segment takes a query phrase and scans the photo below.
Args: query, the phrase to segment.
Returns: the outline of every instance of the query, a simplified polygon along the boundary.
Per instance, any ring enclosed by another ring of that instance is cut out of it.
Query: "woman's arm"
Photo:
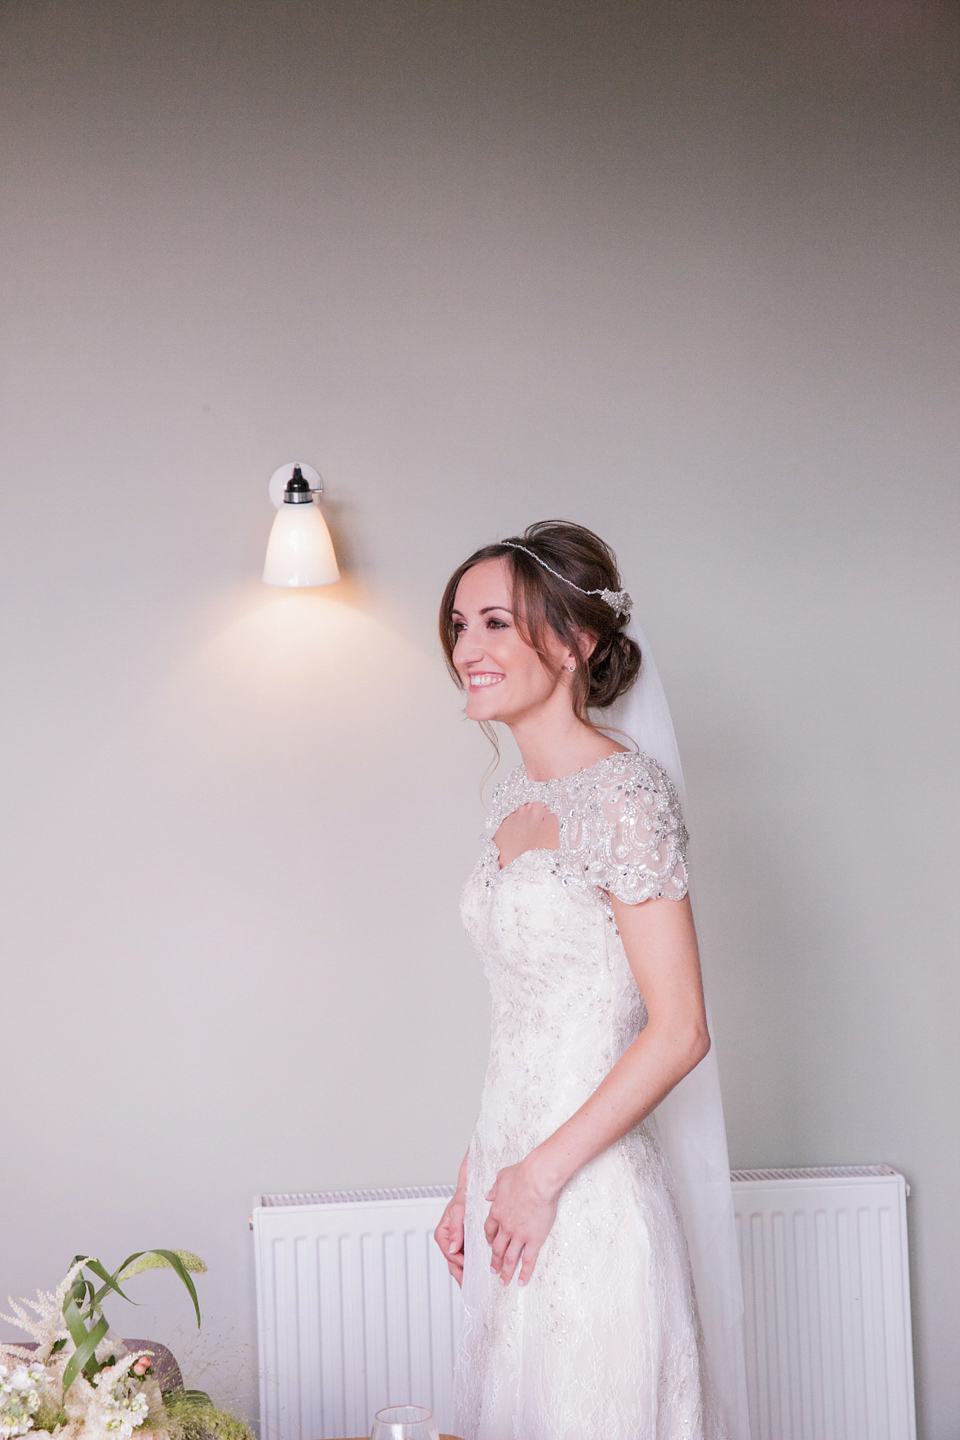
[[[451,1275],[461,1284],[464,1264],[464,1222],[466,1194],[468,1156],[465,1155],[459,1171],[455,1193],[449,1202],[434,1233],[435,1240],[442,1252]]]
[[[502,1170],[486,1198],[492,1202],[484,1230],[491,1245],[491,1267],[507,1285],[520,1264],[519,1284],[529,1281],[540,1249],[552,1225],[562,1187],[582,1167],[637,1125],[706,1054],[710,1047],[704,1005],[697,943],[689,900],[658,899],[630,905],[611,897],[615,916],[630,967],[647,1007],[648,1023],[590,1097],[564,1124],[518,1164]]]

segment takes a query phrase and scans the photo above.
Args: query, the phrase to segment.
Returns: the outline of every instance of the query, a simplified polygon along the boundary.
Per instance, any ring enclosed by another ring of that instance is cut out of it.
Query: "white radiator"
[[[390,1404],[417,1403],[433,1408],[440,1431],[451,1431],[452,1371],[459,1319],[459,1293],[431,1236],[452,1187],[426,1187],[404,1190],[259,1196],[252,1217],[255,1245],[262,1440],[327,1440],[368,1434],[374,1410]],[[915,1440],[904,1178],[885,1166],[742,1172],[732,1175],[744,1283],[748,1388],[753,1440]]]
[[[752,1440],[916,1440],[904,1177],[885,1165],[797,1170],[759,1170],[732,1173],[745,1302],[745,1339]]]
[[[260,1196],[253,1212],[257,1297],[261,1440],[305,1440],[368,1435],[376,1409],[411,1402],[432,1408],[441,1432],[452,1430],[452,1376],[460,1313],[459,1292],[433,1239],[433,1233],[453,1187]]]

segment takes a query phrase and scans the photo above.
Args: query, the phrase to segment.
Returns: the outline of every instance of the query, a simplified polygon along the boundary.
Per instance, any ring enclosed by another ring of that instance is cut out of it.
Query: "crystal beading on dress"
[[[687,891],[686,845],[688,840],[675,787],[660,764],[649,757],[617,751],[574,775],[541,782],[529,780],[520,765],[500,783],[493,797],[485,831],[491,838],[506,817],[525,803],[540,802],[557,817],[560,828],[560,849],[569,861],[582,863],[585,876],[595,885],[613,893],[628,904],[665,896],[679,900]]]
[[[623,950],[609,895],[630,903],[686,895],[685,830],[675,788],[660,765],[642,754],[616,752],[566,777],[536,783],[515,769],[495,792],[482,853],[462,893],[462,918],[485,967],[493,1002],[489,1064],[469,1156],[464,1250],[463,1323],[456,1378],[456,1426],[466,1440],[725,1440],[726,1434],[705,1373],[703,1345],[683,1231],[655,1120],[650,1116],[577,1172],[561,1192],[556,1217],[527,1288],[504,1286],[490,1269],[484,1231],[485,1195],[502,1168],[520,1162],[584,1103],[647,1023],[646,1009]],[[525,850],[502,868],[493,835],[505,817],[530,800],[548,808],[559,820],[559,848]]]

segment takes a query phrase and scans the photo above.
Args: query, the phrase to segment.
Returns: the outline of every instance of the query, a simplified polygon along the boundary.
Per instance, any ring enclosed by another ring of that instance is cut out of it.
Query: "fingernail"
[[[452,1254],[456,1253],[458,1247],[455,1241],[449,1247],[448,1254],[452,1255]]]

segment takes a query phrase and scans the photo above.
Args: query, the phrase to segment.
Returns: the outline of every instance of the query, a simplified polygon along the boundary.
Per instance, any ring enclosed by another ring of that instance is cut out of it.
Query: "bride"
[[[630,604],[609,547],[583,527],[552,520],[478,551],[457,568],[447,585],[440,614],[441,637],[452,673],[465,692],[468,718],[509,725],[523,761],[494,792],[483,852],[463,891],[462,917],[486,969],[493,1000],[491,1050],[478,1121],[453,1195],[435,1237],[463,1291],[463,1322],[456,1382],[457,1427],[466,1440],[748,1440],[737,1317],[737,1272],[725,1144],[687,884],[686,834],[667,752],[655,757],[621,742],[666,714],[665,752],[675,743],[653,665],[628,630]],[[646,680],[645,704],[627,722],[609,707],[640,697]],[[609,735],[589,717],[603,710]]]

